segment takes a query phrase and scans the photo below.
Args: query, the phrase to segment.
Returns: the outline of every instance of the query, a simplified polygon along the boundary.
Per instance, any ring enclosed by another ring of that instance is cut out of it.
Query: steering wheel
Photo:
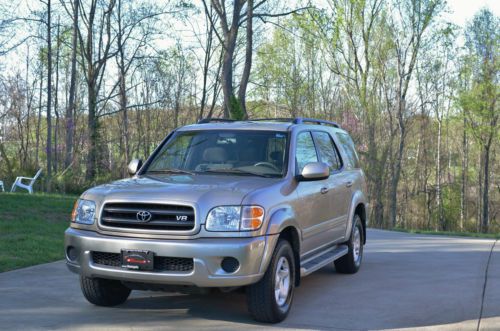
[[[253,165],[254,166],[263,166],[269,168],[278,172],[280,172],[280,169],[278,168],[273,164],[269,162],[259,162]]]

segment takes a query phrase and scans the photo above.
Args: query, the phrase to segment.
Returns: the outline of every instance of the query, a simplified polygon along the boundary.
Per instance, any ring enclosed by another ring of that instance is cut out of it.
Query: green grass
[[[71,211],[77,196],[39,194],[34,195],[22,194],[0,193],[0,272],[53,261],[64,258],[64,231],[69,225]]]
[[[417,234],[436,235],[453,236],[466,237],[483,238],[496,239],[500,239],[500,233],[481,233],[465,232],[443,231],[420,230],[405,229],[399,228],[394,228],[393,231],[412,233]]]

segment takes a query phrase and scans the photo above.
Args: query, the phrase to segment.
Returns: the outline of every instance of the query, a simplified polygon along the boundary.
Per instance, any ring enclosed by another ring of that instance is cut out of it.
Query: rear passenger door
[[[331,230],[334,234],[330,240],[337,241],[344,239],[348,218],[349,210],[352,198],[351,188],[350,190],[351,183],[349,179],[349,175],[344,171],[343,163],[338,149],[330,133],[325,131],[313,131],[313,136],[317,151],[320,161],[328,165],[330,169],[330,175],[323,186],[322,191],[328,200],[328,210]]]

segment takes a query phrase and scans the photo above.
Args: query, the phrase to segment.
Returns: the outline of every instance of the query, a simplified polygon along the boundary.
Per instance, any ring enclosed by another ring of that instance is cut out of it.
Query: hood
[[[247,194],[253,191],[276,183],[281,178],[265,178],[250,176],[212,175],[191,175],[177,174],[165,175],[152,175],[120,180],[92,188],[84,193],[82,198],[100,201],[149,202],[157,202],[176,201],[194,204],[202,204],[206,207],[212,207],[222,205],[239,205]]]

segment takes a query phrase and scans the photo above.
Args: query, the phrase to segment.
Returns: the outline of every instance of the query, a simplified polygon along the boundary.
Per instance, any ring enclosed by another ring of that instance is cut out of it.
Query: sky
[[[450,9],[452,13],[444,15],[447,19],[456,24],[460,26],[465,26],[466,22],[471,20],[476,12],[482,8],[485,7],[489,8],[496,16],[500,16],[500,0],[448,0],[447,2]]]

